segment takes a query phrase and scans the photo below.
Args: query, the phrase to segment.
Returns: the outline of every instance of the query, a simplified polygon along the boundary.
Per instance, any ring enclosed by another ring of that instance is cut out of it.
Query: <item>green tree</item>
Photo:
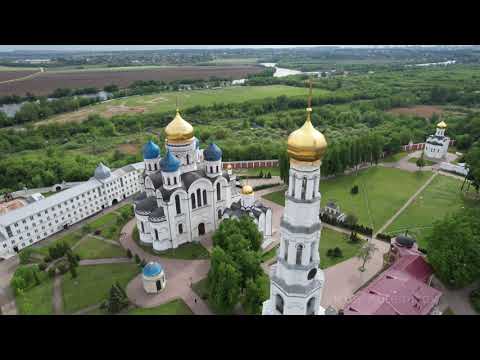
[[[433,267],[437,276],[447,285],[454,288],[459,288],[467,285],[480,278],[480,221],[480,209],[467,209],[450,215],[441,221],[435,222],[432,231],[426,238],[429,262]]]
[[[210,296],[209,298],[214,306],[223,312],[231,312],[239,301],[240,291],[241,290],[240,286],[241,274],[232,264],[226,263],[220,263],[218,267],[215,271],[215,275],[210,286]]]
[[[372,259],[373,255],[374,252],[378,250],[378,248],[371,242],[367,242],[365,245],[360,248],[357,254],[357,259],[358,257],[361,261],[362,259],[362,264],[358,270],[362,272],[365,271],[365,267],[366,263]]]
[[[424,154],[422,150],[422,152],[420,158],[417,159],[416,164],[420,171],[425,165]]]
[[[268,289],[269,283],[269,279],[266,275],[262,274],[262,275],[252,278],[247,279],[245,290],[245,295],[243,303],[244,310],[249,314],[257,315],[261,314],[263,302],[267,300],[269,295]]]

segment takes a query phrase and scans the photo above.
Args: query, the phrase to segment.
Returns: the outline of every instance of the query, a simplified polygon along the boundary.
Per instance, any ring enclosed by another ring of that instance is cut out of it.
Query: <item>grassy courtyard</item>
[[[381,160],[381,162],[388,163],[392,163],[397,162],[407,155],[407,152],[403,152],[403,151],[401,152],[387,156]]]
[[[364,241],[361,241],[357,243],[353,243],[349,241],[348,235],[340,233],[336,231],[327,228],[323,228],[321,235],[319,251],[320,255],[320,268],[325,269],[348,259],[355,256],[362,245],[363,245]],[[342,252],[342,257],[331,257],[327,255],[328,249],[332,249],[336,247],[340,248]]]
[[[460,190],[463,181],[451,177],[438,175],[429,185],[403,213],[387,228],[386,233],[394,235],[408,230],[410,234],[416,238],[420,247],[427,248],[424,238],[428,235],[432,228],[432,223],[436,220],[440,220],[450,212],[458,211],[465,206],[475,206],[475,204],[465,200]]]
[[[234,170],[238,175],[242,175],[257,176],[263,171],[263,175],[267,174],[269,171],[272,176],[278,176],[280,175],[280,171],[279,167],[264,167],[262,168],[239,169]]]
[[[74,246],[82,237],[81,231],[77,230],[68,233],[63,236],[58,237],[58,238],[52,241],[48,241],[41,246],[37,246],[35,245],[31,247],[32,251],[41,255],[48,256],[49,252],[48,248],[57,244],[63,242],[67,243],[70,247]]]
[[[373,167],[358,172],[358,175],[339,176],[333,179],[321,181],[320,188],[322,195],[322,206],[331,200],[338,204],[342,211],[348,214],[355,214],[358,218],[358,223],[378,229],[414,194],[417,189],[425,183],[432,174],[431,172],[417,172],[413,173],[393,168]],[[284,190],[268,194],[265,198],[284,206]],[[353,196],[350,191],[354,185],[359,185],[359,193]]]
[[[436,162],[426,159],[424,159],[425,166],[431,166],[436,164]],[[412,157],[408,159],[408,162],[415,164],[416,164],[417,160],[419,160],[420,159],[416,157]]]
[[[114,283],[118,281],[124,288],[140,271],[137,264],[123,263],[121,264],[96,265],[86,266],[81,266],[77,268],[78,274],[77,278],[73,279],[67,274],[63,276],[62,290],[64,309],[66,314],[75,312],[92,305],[98,304],[107,298],[109,290]]]
[[[177,299],[153,308],[136,308],[130,311],[126,314],[131,315],[193,315],[193,313],[186,303],[181,299]]]
[[[75,250],[74,252],[79,255],[83,259],[98,259],[120,257],[125,257],[126,255],[125,251],[122,247],[111,244],[107,242],[91,236],[87,236]]]
[[[47,278],[45,273],[39,273],[43,275],[40,284],[25,291],[21,295],[17,295],[15,299],[17,307],[18,313],[22,315],[49,315],[53,314],[53,305],[52,301],[53,293],[53,279]]]

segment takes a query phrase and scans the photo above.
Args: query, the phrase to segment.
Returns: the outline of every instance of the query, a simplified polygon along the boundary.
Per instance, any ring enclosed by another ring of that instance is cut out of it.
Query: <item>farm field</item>
[[[431,176],[431,172],[420,172],[412,173],[394,168],[374,167],[359,172],[358,175],[340,176],[333,179],[320,182],[320,190],[322,194],[322,206],[325,206],[327,201],[333,201],[340,206],[342,212],[357,215],[359,224],[372,227],[375,230],[379,229],[415,192]],[[284,204],[284,191],[280,191],[264,196],[269,200],[273,201],[283,206]],[[359,193],[356,195],[351,195],[350,190],[354,185],[359,185]]]
[[[169,111],[174,112],[176,107],[177,97],[180,105],[183,109],[195,106],[208,106],[218,103],[239,103],[251,100],[282,96],[298,96],[305,95],[305,89],[301,88],[281,85],[276,85],[272,86],[257,86],[253,87],[243,86],[225,88],[214,90],[196,90],[180,92],[163,92],[151,95],[137,96],[133,96],[126,98],[112,100],[104,103],[82,108],[78,111],[59,115],[37,123],[37,125],[53,122],[62,122],[81,121],[85,119],[91,114],[100,114],[106,117],[110,117],[115,115],[124,113],[163,112]],[[328,91],[320,89],[314,89],[313,94],[318,95],[327,94]]]
[[[419,247],[428,249],[425,238],[432,229],[432,223],[437,220],[440,220],[449,213],[459,210],[465,206],[470,206],[469,202],[464,200],[460,190],[463,181],[451,177],[438,175],[430,184],[417,198],[386,230],[387,234],[395,235],[406,231],[417,239]]]
[[[237,79],[246,77],[246,75],[261,72],[263,68],[256,66],[184,66],[182,67],[158,68],[143,69],[143,68],[130,69],[126,71],[124,69],[106,70],[56,71],[47,71],[36,77],[16,82],[0,84],[0,96],[9,95],[24,95],[28,92],[38,95],[46,95],[51,93],[58,88],[74,88],[93,87],[102,88],[107,85],[115,84],[121,88],[126,87],[135,81],[142,80],[159,80],[168,81],[184,79],[206,79],[213,77]]]
[[[396,114],[411,115],[420,117],[429,118],[434,114],[441,115],[444,111],[441,106],[425,105],[417,105],[419,106],[408,107],[404,107],[394,108],[388,111],[390,113]]]
[[[15,79],[19,79],[33,74],[39,71],[37,70],[23,70],[13,71],[7,70],[9,71],[4,71],[0,70],[0,85],[1,87],[1,83],[5,81],[9,81]]]

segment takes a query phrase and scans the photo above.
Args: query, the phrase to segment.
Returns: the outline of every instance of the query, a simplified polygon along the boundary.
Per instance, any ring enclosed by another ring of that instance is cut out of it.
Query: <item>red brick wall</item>
[[[278,160],[253,160],[249,161],[239,161],[227,162],[223,162],[223,169],[226,169],[229,164],[232,165],[233,170],[234,169],[245,168],[252,168],[273,167],[278,167]]]

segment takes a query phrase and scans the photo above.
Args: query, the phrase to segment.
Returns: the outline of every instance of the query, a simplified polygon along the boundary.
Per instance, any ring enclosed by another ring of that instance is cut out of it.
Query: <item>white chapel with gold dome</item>
[[[176,115],[166,128],[165,155],[161,157],[159,146],[150,140],[143,148],[145,168],[141,181],[141,192],[134,201],[134,207],[140,241],[144,245],[152,246],[153,250],[160,251],[177,247],[185,243],[199,241],[201,236],[215,230],[224,218],[235,217],[243,215],[251,216],[268,241],[271,237],[271,210],[254,201],[253,189],[246,185],[240,192],[236,185],[236,180],[230,167],[224,172],[222,161],[222,151],[217,145],[212,143],[204,150],[200,149],[199,140],[194,137],[194,130],[191,124],[184,120],[177,109]]]
[[[315,129],[311,122],[311,87],[310,89],[309,105],[307,109],[307,118],[303,126],[290,134],[287,145],[290,161],[289,180],[288,189],[285,194],[285,206],[280,225],[280,245],[277,255],[277,263],[271,267],[270,280],[270,298],[263,303],[262,315],[324,315],[324,310],[321,306],[322,291],[324,284],[324,274],[320,268],[319,245],[322,225],[319,217],[321,194],[319,190],[321,161],[326,150],[327,144],[324,135]]]

